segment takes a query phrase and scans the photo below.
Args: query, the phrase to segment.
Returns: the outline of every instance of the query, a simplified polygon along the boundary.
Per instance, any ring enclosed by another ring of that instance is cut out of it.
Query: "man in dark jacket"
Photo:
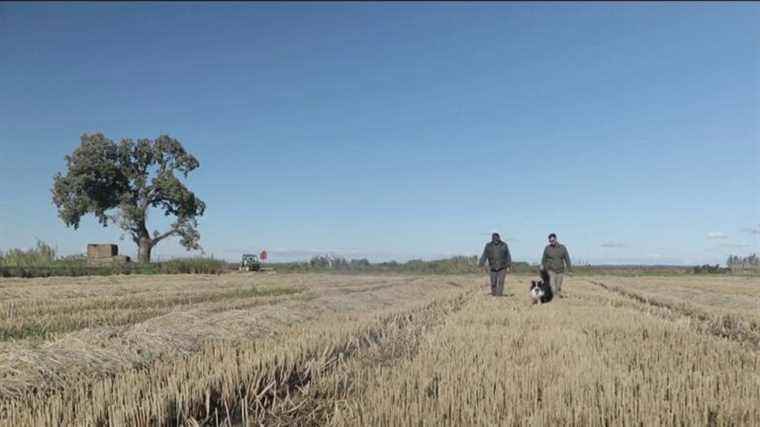
[[[501,240],[499,233],[493,233],[491,242],[486,244],[479,262],[479,266],[483,267],[487,259],[489,266],[489,271],[491,291],[491,295],[496,296],[501,296],[503,292],[507,272],[511,270],[511,255],[507,244]]]
[[[570,273],[572,267],[568,251],[565,246],[561,244],[557,241],[557,237],[555,233],[551,233],[548,237],[549,243],[544,250],[541,263],[541,269],[548,273],[550,286],[555,296],[562,298],[561,289],[563,284],[565,273]]]

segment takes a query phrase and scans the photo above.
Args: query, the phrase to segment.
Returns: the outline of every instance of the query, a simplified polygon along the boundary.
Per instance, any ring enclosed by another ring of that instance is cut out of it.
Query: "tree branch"
[[[154,236],[152,240],[152,241],[154,245],[161,241],[162,240],[168,237],[178,233],[178,230],[174,228],[162,234],[157,234],[157,231],[154,232]]]

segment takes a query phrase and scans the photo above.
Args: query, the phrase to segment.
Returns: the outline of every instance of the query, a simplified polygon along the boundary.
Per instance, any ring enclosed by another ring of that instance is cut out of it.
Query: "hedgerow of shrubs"
[[[87,264],[86,256],[78,255],[63,257],[58,257],[56,249],[45,242],[37,241],[36,247],[27,250],[12,249],[4,253],[0,251],[0,277],[15,277],[26,278],[60,276],[101,276],[119,274],[220,274],[228,269],[227,263],[221,260],[205,257],[193,257],[173,259],[167,261],[147,264],[137,263],[129,263],[104,266],[92,266]]]

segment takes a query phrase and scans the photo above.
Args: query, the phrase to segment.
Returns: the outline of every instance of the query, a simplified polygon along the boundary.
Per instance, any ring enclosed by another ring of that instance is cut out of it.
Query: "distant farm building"
[[[126,263],[130,262],[130,257],[122,255],[118,255],[118,245],[112,244],[87,244],[87,264],[94,266],[101,266]]]

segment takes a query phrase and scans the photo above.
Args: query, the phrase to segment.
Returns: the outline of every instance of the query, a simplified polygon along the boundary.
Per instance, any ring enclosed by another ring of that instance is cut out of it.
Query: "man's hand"
[[[506,271],[507,273],[511,273],[512,269],[511,266],[507,266],[509,267],[506,267]]]

